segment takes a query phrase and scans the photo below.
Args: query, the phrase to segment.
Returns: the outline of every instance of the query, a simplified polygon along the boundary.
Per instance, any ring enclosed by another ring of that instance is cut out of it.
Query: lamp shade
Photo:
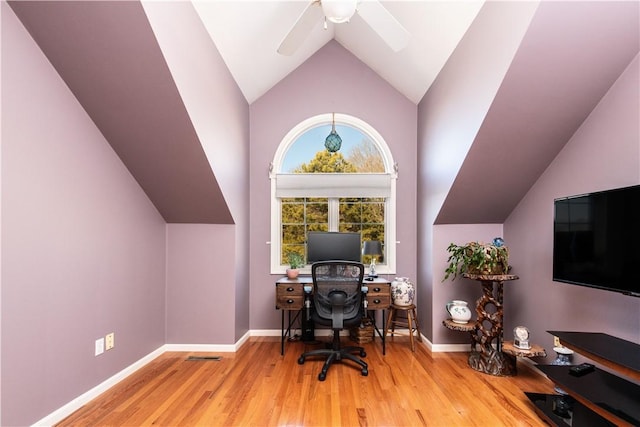
[[[383,254],[382,249],[382,245],[380,241],[365,241],[363,247],[363,255],[380,256]]]

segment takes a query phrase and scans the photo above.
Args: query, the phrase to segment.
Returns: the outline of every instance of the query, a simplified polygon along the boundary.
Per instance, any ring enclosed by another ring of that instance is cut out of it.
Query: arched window
[[[271,169],[271,274],[285,273],[288,252],[298,252],[306,258],[306,236],[308,231],[345,231],[361,233],[362,241],[377,240],[383,243],[383,256],[376,261],[378,273],[395,274],[395,183],[397,176],[392,156],[385,141],[375,129],[362,120],[349,115],[328,113],[312,117],[295,126],[282,140],[275,154]],[[325,146],[325,141],[335,123],[335,129],[342,140],[339,150],[332,153]],[[370,259],[364,258],[362,262],[369,263]]]

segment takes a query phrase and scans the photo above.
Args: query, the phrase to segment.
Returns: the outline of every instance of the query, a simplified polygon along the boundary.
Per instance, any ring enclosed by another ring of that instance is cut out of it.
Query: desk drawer
[[[304,301],[303,292],[303,285],[298,283],[294,284],[282,284],[278,283],[276,291],[276,309],[287,310],[300,310],[303,306]]]
[[[390,306],[390,284],[384,283],[386,284],[376,284],[368,285],[368,291],[366,295],[367,303],[367,310],[385,309]]]

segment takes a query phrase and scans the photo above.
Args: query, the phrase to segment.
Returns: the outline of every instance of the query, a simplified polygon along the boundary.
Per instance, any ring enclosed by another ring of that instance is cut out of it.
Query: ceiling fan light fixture
[[[357,6],[357,0],[322,0],[321,4],[325,17],[330,21],[337,24],[348,22],[355,13]]]

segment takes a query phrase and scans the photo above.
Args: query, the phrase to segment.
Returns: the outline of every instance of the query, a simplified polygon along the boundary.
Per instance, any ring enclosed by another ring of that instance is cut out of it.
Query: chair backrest
[[[312,275],[314,290],[314,307],[318,316],[323,319],[332,320],[332,329],[342,329],[343,322],[362,316],[362,293],[361,289],[364,275],[364,265],[358,262],[336,260],[312,263]]]

